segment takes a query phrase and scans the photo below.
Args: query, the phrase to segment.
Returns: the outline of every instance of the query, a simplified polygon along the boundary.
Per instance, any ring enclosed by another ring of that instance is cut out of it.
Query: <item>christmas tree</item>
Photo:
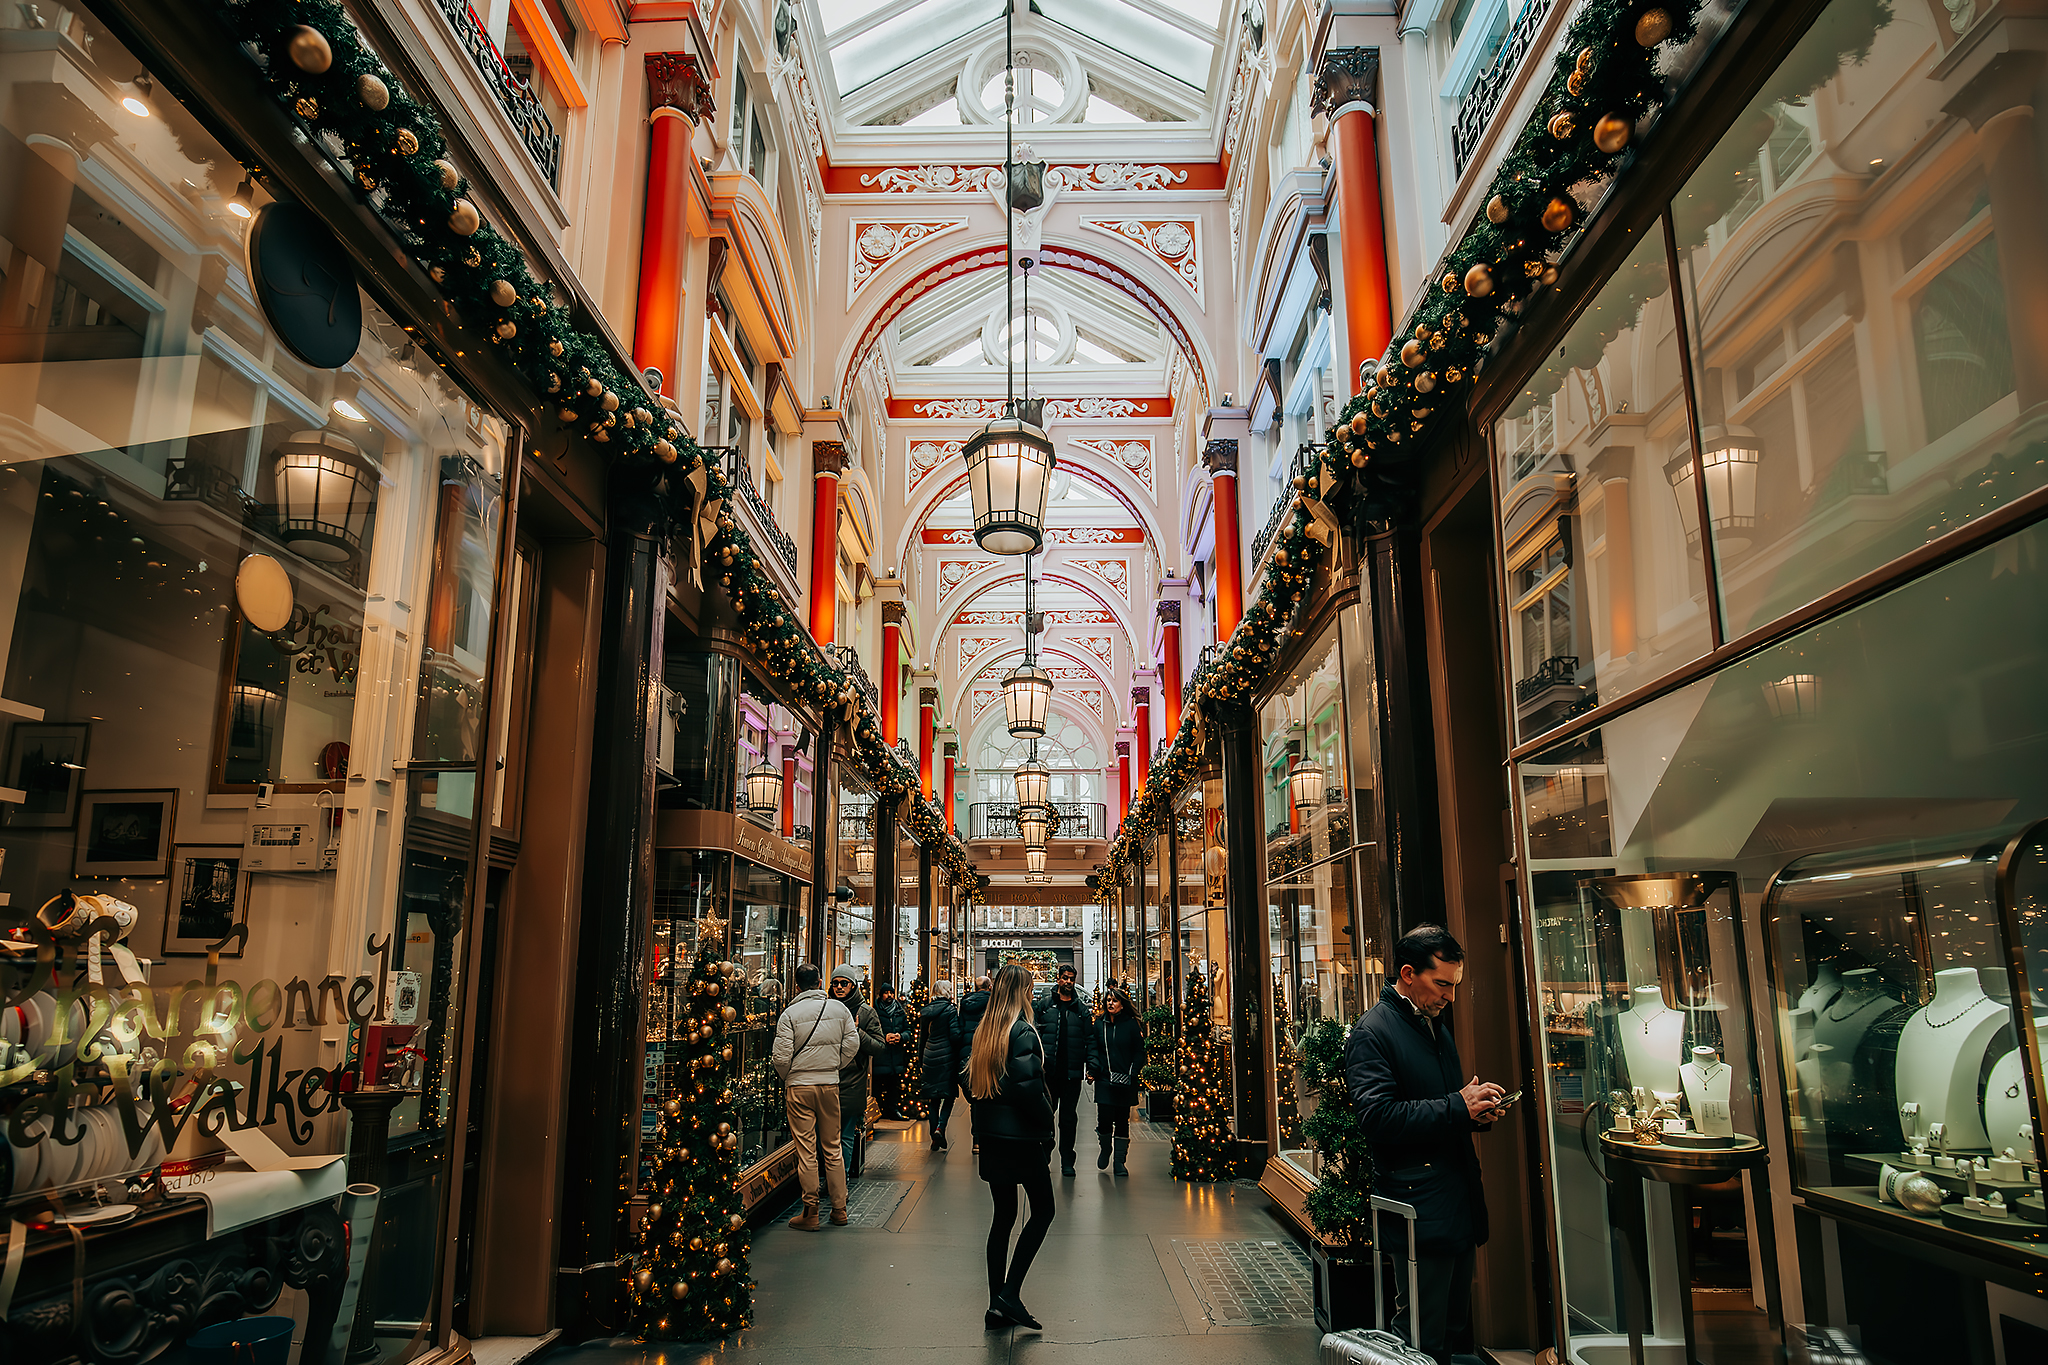
[[[713,957],[707,944],[701,944],[687,982],[687,995],[673,1009],[670,1075],[652,1141],[643,1151],[642,1190],[648,1205],[633,1263],[630,1298],[633,1321],[641,1338],[702,1341],[724,1337],[749,1326],[753,1285],[748,1270],[750,1238],[736,1183],[740,1134],[735,1121],[733,1080],[735,1049],[729,1032],[744,1001],[741,968]]]
[[[1205,1183],[1232,1179],[1236,1172],[1229,1124],[1228,1049],[1217,1045],[1207,996],[1199,990],[1191,990],[1183,1021],[1177,1064],[1176,1126],[1171,1168],[1174,1179]]]
[[[1292,1021],[1287,1010],[1283,980],[1276,976],[1273,985],[1273,1017],[1277,1031],[1276,1054],[1276,1085],[1279,1146],[1284,1150],[1298,1148],[1302,1142],[1301,1122],[1296,1090],[1298,1055]]]
[[[1346,1028],[1332,1019],[1314,1023],[1304,1035],[1299,1055],[1302,1080],[1318,1100],[1314,1111],[1302,1126],[1305,1135],[1321,1157],[1320,1180],[1307,1197],[1306,1211],[1316,1231],[1354,1256],[1369,1247],[1373,1168],[1369,1148],[1356,1119],[1345,1075]]]
[[[905,998],[906,1012],[906,1026],[903,1045],[907,1053],[907,1062],[898,1103],[900,1112],[908,1119],[915,1121],[926,1117],[922,1098],[922,1067],[919,1029],[922,1012],[930,1004],[930,990],[924,977],[920,974],[913,981]]]

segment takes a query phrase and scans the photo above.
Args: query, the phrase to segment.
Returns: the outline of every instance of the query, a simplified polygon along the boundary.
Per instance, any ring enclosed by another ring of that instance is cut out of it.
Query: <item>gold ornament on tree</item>
[[[358,100],[367,108],[380,113],[390,104],[390,91],[384,82],[374,74],[366,73],[358,77],[355,88]]]
[[[1654,47],[1665,41],[1672,33],[1674,24],[1670,13],[1662,8],[1654,8],[1644,12],[1637,20],[1634,29],[1634,40],[1644,48]]]
[[[325,35],[315,28],[303,25],[293,30],[287,44],[287,52],[294,65],[307,73],[316,75],[323,74],[330,69],[333,59],[332,49]]]
[[[481,216],[473,204],[465,198],[458,198],[453,202],[446,224],[452,232],[465,237],[474,234],[481,225]]]
[[[1611,155],[1619,152],[1628,145],[1632,132],[1632,125],[1625,119],[1612,112],[1601,117],[1595,124],[1592,135],[1595,146],[1603,153]]]

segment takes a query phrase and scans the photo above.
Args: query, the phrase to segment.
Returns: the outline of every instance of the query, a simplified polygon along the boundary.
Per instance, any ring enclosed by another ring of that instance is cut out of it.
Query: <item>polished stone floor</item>
[[[885,1128],[876,1141],[890,1146],[856,1185],[876,1185],[863,1225],[796,1233],[777,1220],[757,1232],[752,1259],[757,1327],[721,1345],[684,1347],[623,1341],[591,1344],[547,1354],[544,1365],[707,1365],[723,1354],[772,1365],[1064,1365],[1081,1361],[1144,1365],[1304,1365],[1315,1359],[1319,1335],[1308,1318],[1307,1262],[1254,1185],[1187,1186],[1170,1179],[1168,1129],[1144,1128],[1131,1148],[1129,1177],[1119,1180],[1093,1167],[1092,1111],[1083,1111],[1081,1175],[1054,1180],[1059,1212],[1022,1293],[1045,1330],[984,1332],[984,1252],[990,1198],[975,1172],[964,1111],[956,1118],[952,1151],[932,1155],[924,1125]]]

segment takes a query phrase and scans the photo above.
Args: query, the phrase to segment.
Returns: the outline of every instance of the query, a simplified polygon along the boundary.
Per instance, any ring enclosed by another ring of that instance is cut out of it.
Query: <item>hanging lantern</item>
[[[962,453],[968,471],[976,542],[984,550],[1001,556],[1034,553],[1041,547],[1048,487],[1057,462],[1051,440],[1042,429],[1018,416],[1013,411],[991,422],[966,443]]]
[[[368,522],[375,505],[378,472],[351,440],[332,430],[299,431],[276,448],[274,469],[279,538],[301,558],[325,564],[343,564],[359,557]]]
[[[1310,812],[1322,806],[1324,802],[1326,779],[1325,770],[1318,764],[1307,760],[1296,765],[1290,776],[1293,806],[1305,813]]]
[[[1015,769],[1014,777],[1017,803],[1019,807],[1050,804],[1050,774],[1048,769],[1035,758]]]
[[[1048,855],[1047,850],[1042,848],[1026,848],[1026,859],[1027,871],[1033,873],[1046,873]]]
[[[1775,719],[1785,721],[1809,721],[1818,718],[1822,697],[1822,684],[1818,675],[1809,673],[1795,673],[1764,683],[1762,689],[1770,715]]]
[[[1008,671],[1002,682],[1009,732],[1013,737],[1033,739],[1043,737],[1046,732],[1052,680],[1048,673],[1034,664],[1025,664]]]
[[[752,814],[770,818],[779,810],[782,794],[783,777],[779,768],[765,759],[747,772],[745,782],[747,807]]]
[[[856,874],[865,876],[872,875],[874,867],[875,853],[874,849],[870,847],[857,847],[854,852],[854,861]]]
[[[1047,806],[1020,807],[1017,814],[1018,830],[1027,849],[1045,849],[1052,826],[1053,814]]]
[[[1736,424],[1728,427],[1710,426],[1703,429],[1700,468],[1704,475],[1708,508],[1718,550],[1731,553],[1748,547],[1757,517],[1757,484],[1761,450],[1754,431]],[[1698,498],[1693,484],[1694,468],[1688,444],[1682,444],[1665,467],[1689,544],[1697,542],[1700,534]]]
[[[1049,873],[1043,872],[1027,872],[1025,879],[1026,884],[1049,885],[1052,879]]]

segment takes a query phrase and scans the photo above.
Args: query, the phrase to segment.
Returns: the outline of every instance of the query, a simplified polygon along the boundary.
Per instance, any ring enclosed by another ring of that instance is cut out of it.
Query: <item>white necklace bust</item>
[[[1616,1027],[1628,1066],[1630,1084],[1670,1095],[1680,1090],[1679,1067],[1685,1022],[1683,1013],[1666,1008],[1659,986],[1636,987],[1630,1009],[1617,1016]]]
[[[1686,1098],[1697,1131],[1704,1135],[1726,1137],[1734,1135],[1730,1101],[1732,1070],[1711,1047],[1700,1046],[1692,1049],[1692,1060],[1679,1068]]]
[[[1949,1150],[1967,1152],[1991,1145],[1984,1121],[1979,1081],[1987,1048],[2011,1014],[1985,993],[1977,969],[1961,966],[1936,973],[1934,998],[1906,1022],[1897,1045],[1895,1075],[1898,1100],[1920,1104],[1919,1120],[1924,1132],[1937,1123],[1944,1124]]]

